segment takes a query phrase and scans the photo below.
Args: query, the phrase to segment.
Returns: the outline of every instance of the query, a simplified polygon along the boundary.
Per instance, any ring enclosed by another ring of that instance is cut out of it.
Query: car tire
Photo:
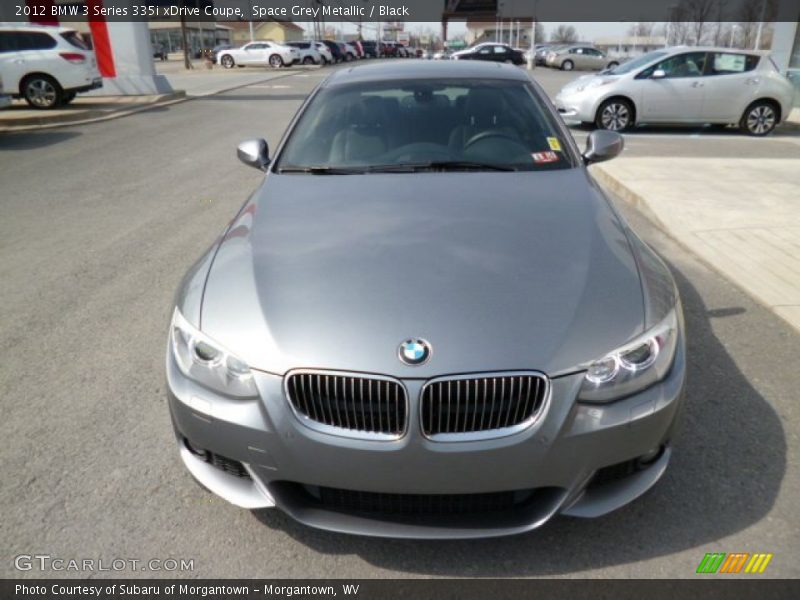
[[[311,56],[307,56],[303,58],[302,63],[302,64],[306,65],[310,65],[315,64],[314,60]]]
[[[61,104],[63,105],[67,105],[73,101],[76,98],[77,94],[76,92],[65,92],[63,96]]]
[[[284,62],[281,56],[277,54],[273,54],[268,58],[268,62],[271,67],[275,68],[284,67]]]
[[[226,54],[219,59],[222,66],[227,69],[233,68],[235,66],[235,62],[232,56]]]
[[[64,93],[60,85],[53,77],[43,74],[34,74],[24,78],[21,84],[21,94],[29,105],[34,109],[43,110],[55,109],[63,103]]]
[[[561,70],[566,71],[572,71],[574,68],[574,63],[570,60],[566,60],[561,63],[560,68]]]
[[[629,101],[621,98],[612,98],[603,102],[598,109],[595,120],[596,128],[619,132],[631,129],[635,121],[635,115],[633,106]]]
[[[773,102],[766,100],[759,100],[748,106],[743,115],[740,121],[740,128],[749,135],[757,137],[762,137],[767,135],[773,131],[778,122],[778,110]]]

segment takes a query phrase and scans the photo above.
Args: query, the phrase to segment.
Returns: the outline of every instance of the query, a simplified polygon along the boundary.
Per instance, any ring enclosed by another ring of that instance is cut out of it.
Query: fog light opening
[[[208,462],[209,458],[209,454],[206,450],[194,447],[186,437],[184,437],[183,440],[185,446],[192,454],[205,461]]]
[[[636,465],[638,469],[643,469],[651,465],[659,459],[662,455],[666,446],[660,445],[641,456],[636,459]]]

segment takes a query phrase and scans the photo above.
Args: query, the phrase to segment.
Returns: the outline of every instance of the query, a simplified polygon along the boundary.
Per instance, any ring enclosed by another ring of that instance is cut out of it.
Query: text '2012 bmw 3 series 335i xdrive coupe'
[[[498,536],[532,530],[558,514],[595,518],[623,506],[649,489],[665,471],[683,395],[686,358],[681,304],[669,269],[628,227],[586,170],[588,164],[612,158],[622,150],[623,140],[616,132],[593,131],[582,155],[540,88],[515,67],[468,61],[365,66],[335,72],[308,97],[273,158],[263,140],[244,141],[237,150],[241,161],[267,172],[263,182],[211,248],[188,272],[178,291],[170,329],[166,365],[170,409],[180,456],[192,475],[204,486],[233,504],[250,509],[276,507],[309,526],[364,535],[429,538]]]

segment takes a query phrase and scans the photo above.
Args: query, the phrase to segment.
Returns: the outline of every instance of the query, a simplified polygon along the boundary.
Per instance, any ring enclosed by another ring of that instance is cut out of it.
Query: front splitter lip
[[[243,464],[250,476],[249,478],[239,477],[226,473],[202,460],[190,452],[183,443],[179,442],[180,456],[185,466],[196,480],[205,488],[236,506],[251,510],[275,507],[275,501],[247,464]]]
[[[620,481],[593,488],[586,486],[592,477],[583,480],[576,490],[563,490],[550,507],[523,524],[507,527],[440,527],[393,522],[355,514],[335,513],[321,508],[303,507],[277,501],[249,465],[243,464],[250,477],[244,478],[229,474],[207,463],[190,452],[184,444],[180,444],[180,455],[184,464],[196,480],[210,491],[238,507],[253,510],[277,507],[296,520],[308,526],[327,531],[372,537],[419,539],[467,539],[497,537],[519,534],[538,529],[559,513],[570,517],[591,518],[603,516],[628,504],[649,490],[664,474],[671,456],[671,448],[667,446],[657,461],[646,468]]]

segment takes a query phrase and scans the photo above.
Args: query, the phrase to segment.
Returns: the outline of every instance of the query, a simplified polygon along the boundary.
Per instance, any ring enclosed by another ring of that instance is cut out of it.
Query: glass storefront
[[[225,29],[200,29],[187,27],[187,40],[190,53],[197,57],[202,50],[213,48],[216,44],[229,43],[230,35],[229,31]],[[165,48],[167,52],[183,52],[183,40],[180,27],[168,28],[150,29],[151,44],[159,45]]]

